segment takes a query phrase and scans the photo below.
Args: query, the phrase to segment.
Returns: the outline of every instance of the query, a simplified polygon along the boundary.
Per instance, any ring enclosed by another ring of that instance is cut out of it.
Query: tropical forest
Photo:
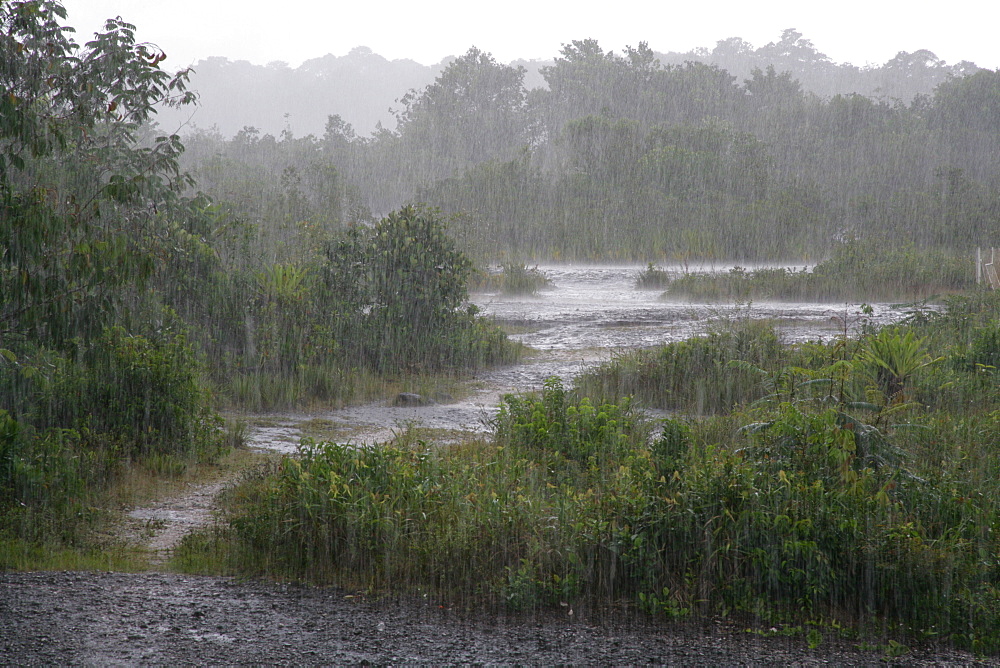
[[[760,49],[735,38],[689,53],[656,53],[644,41],[615,53],[589,38],[567,42],[551,60],[505,64],[474,46],[431,71],[405,71],[363,48],[290,68],[211,59],[178,71],[121,16],[91,36],[76,33],[65,7],[55,0],[0,0],[0,657],[0,662],[145,663],[134,654],[25,654],[18,618],[32,588],[15,589],[20,573],[180,574],[195,581],[293,583],[353,600],[390,601],[503,619],[612,620],[662,631],[723,625],[756,642],[779,641],[804,653],[850,647],[863,663],[947,656],[987,662],[1000,654],[1000,282],[994,262],[1000,243],[1000,72],[916,51],[867,69],[834,62],[794,29]],[[211,509],[172,534],[164,507],[182,516],[192,489]],[[401,662],[406,655],[320,655],[289,662]],[[252,95],[257,116],[224,116],[220,100]],[[593,655],[524,655],[513,662],[591,662]],[[506,663],[512,655],[477,654],[460,661]],[[599,664],[656,661],[608,653]]]

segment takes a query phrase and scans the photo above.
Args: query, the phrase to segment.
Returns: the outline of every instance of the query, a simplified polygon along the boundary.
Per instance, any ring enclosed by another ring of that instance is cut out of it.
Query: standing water
[[[711,304],[662,300],[662,290],[637,289],[636,280],[644,266],[553,265],[538,267],[551,284],[533,296],[478,293],[470,297],[483,313],[514,333],[509,337],[537,351],[515,365],[486,370],[476,376],[476,390],[465,400],[417,407],[380,402],[336,411],[325,417],[354,431],[352,442],[372,443],[388,440],[410,425],[434,429],[484,432],[503,394],[539,390],[547,377],[557,376],[570,386],[574,377],[592,365],[608,360],[616,352],[666,344],[702,334],[719,321],[750,318],[770,320],[786,342],[827,339],[847,333],[855,333],[864,321],[882,325],[903,318],[908,312],[900,306],[873,303],[870,314],[863,314],[860,304],[757,302],[742,304]],[[256,429],[253,440],[256,445],[290,452],[295,450],[294,422]],[[683,270],[678,267],[666,270],[679,275]]]

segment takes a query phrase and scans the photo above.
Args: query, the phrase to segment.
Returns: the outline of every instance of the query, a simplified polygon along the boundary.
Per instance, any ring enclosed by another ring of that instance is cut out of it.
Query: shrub
[[[553,455],[584,464],[593,457],[616,459],[630,448],[640,428],[637,417],[632,413],[630,401],[626,398],[622,405],[604,404],[595,407],[588,398],[572,397],[564,388],[559,378],[553,377],[546,380],[541,397],[537,398],[508,395],[503,398],[495,421],[497,437],[501,443],[528,450],[539,456]]]
[[[479,321],[476,310],[465,305],[471,262],[455,248],[454,242],[445,232],[443,222],[430,211],[414,207],[405,207],[380,221],[374,228],[353,228],[346,236],[328,249],[324,288],[337,307],[359,324],[343,344],[346,353],[351,353],[371,368],[385,373],[434,370],[501,361],[514,354],[514,350],[495,326]]]

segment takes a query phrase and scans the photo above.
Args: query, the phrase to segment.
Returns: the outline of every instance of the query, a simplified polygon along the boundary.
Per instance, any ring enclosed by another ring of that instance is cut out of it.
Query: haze
[[[795,27],[835,62],[861,66],[883,64],[899,52],[928,49],[950,64],[966,60],[990,69],[1000,68],[1000,53],[993,34],[1000,17],[1000,4],[980,3],[978,12],[954,11],[930,3],[845,1],[805,3],[791,0],[753,3],[731,1],[706,3],[641,2],[624,5],[619,13],[581,9],[580,3],[562,1],[541,3],[518,0],[470,9],[469,3],[452,1],[417,3],[394,0],[376,5],[299,1],[279,3],[235,0],[152,2],[145,0],[65,0],[69,24],[78,28],[78,41],[84,42],[109,17],[119,16],[138,26],[138,38],[158,44],[169,55],[168,65],[177,69],[214,55],[261,64],[282,60],[294,68],[305,60],[330,53],[341,56],[357,46],[366,46],[388,59],[412,59],[427,66],[463,53],[473,44],[504,63],[517,59],[552,59],[563,44],[577,39],[596,38],[604,48],[617,51],[645,40],[654,51],[685,51],[698,47],[711,47],[719,40],[738,36],[758,47],[778,39],[783,29]]]

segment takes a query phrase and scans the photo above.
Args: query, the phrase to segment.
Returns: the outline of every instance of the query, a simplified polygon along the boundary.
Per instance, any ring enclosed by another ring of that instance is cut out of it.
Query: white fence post
[[[995,248],[991,247],[990,262],[983,267],[990,285],[993,290],[1000,289],[1000,276],[998,276],[997,269],[995,263]]]

